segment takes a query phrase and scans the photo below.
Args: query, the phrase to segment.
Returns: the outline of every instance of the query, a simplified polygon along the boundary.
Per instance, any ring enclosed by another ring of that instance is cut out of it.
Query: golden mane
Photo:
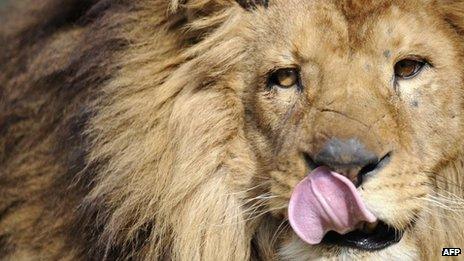
[[[226,86],[218,86],[225,71],[235,70],[234,65],[242,56],[240,39],[235,39],[231,33],[238,21],[232,9],[223,9],[195,19],[185,29],[172,32],[168,29],[177,18],[175,13],[164,17],[166,7],[146,2],[139,17],[145,25],[128,32],[128,38],[134,39],[133,48],[119,59],[124,62],[118,77],[111,80],[103,89],[105,96],[98,102],[96,117],[91,120],[90,134],[93,142],[89,162],[98,162],[104,159],[109,159],[99,172],[99,181],[87,197],[89,204],[98,204],[93,208],[99,210],[102,204],[112,209],[106,220],[101,242],[125,246],[142,231],[149,229],[143,251],[134,253],[145,259],[159,258],[167,251],[174,260],[197,260],[214,258],[219,248],[224,260],[245,260],[250,254],[249,241],[252,235],[247,232],[243,215],[244,209],[240,199],[246,198],[245,192],[233,195],[224,184],[226,179],[236,179],[241,170],[252,175],[252,160],[244,161],[239,168],[230,153],[244,154],[240,131],[241,109],[236,90]],[[219,4],[208,1],[192,1],[178,8],[178,2],[173,2],[171,9],[182,8],[183,12],[196,14],[199,10],[218,9]],[[191,47],[185,47],[186,37],[199,42]],[[146,42],[159,42],[158,48],[143,44]],[[161,33],[154,35],[150,26],[155,26]],[[195,39],[202,34],[209,34],[205,39]],[[132,245],[124,250],[130,252]]]

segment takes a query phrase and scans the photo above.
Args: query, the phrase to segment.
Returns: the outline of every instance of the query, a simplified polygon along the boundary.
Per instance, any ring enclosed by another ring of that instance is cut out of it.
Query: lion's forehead
[[[383,59],[392,57],[396,53],[407,52],[408,48],[423,49],[430,51],[421,43],[426,39],[431,39],[443,34],[437,26],[437,19],[430,14],[427,4],[420,5],[393,1],[362,1],[363,5],[359,6],[353,1],[339,1],[348,2],[352,4],[341,4],[336,1],[303,1],[294,0],[286,2],[279,1],[264,12],[258,12],[251,16],[252,28],[259,28],[256,32],[255,45],[259,47],[264,45],[268,48],[256,48],[266,57],[280,55],[288,57],[287,53],[295,54],[306,60],[316,60],[320,63],[329,63],[338,57],[344,60],[365,58],[374,59]],[[438,41],[428,41],[427,44],[436,49],[443,49]]]

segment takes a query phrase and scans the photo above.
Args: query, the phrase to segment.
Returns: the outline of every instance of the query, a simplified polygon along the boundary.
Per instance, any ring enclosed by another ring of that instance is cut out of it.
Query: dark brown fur
[[[1,231],[0,258],[19,247],[18,243],[27,244],[39,251],[50,252],[49,259],[57,259],[61,256],[54,256],[55,237],[63,238],[66,246],[57,246],[72,253],[76,245],[87,246],[79,250],[85,255],[98,259],[99,249],[93,250],[98,229],[87,220],[80,220],[75,212],[85,194],[92,188],[93,166],[84,170],[87,145],[83,132],[88,117],[92,115],[91,102],[99,95],[100,87],[116,70],[112,57],[127,46],[128,40],[120,38],[119,28],[115,25],[128,22],[127,17],[118,15],[118,10],[126,12],[129,7],[122,2],[73,0],[69,1],[42,1],[36,11],[25,7],[37,5],[36,1],[20,2],[11,16],[21,17],[23,25],[18,26],[15,19],[5,19],[0,40],[3,49],[0,58],[0,80],[2,84],[0,91],[0,132],[2,137],[0,141],[0,185],[0,222],[16,222],[9,217],[13,213],[22,212],[26,222]],[[51,46],[50,41],[57,36],[70,41]],[[50,242],[50,250],[40,249],[45,246],[44,242]],[[37,57],[41,58],[31,63]]]

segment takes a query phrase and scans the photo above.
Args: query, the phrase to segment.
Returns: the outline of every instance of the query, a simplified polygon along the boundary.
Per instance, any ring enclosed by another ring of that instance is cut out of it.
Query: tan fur
[[[257,4],[245,9],[250,1],[214,0],[166,1],[157,0],[89,1],[80,19],[73,16],[75,1],[48,0],[36,10],[26,4],[10,8],[27,15],[22,24],[9,19],[1,27],[0,43],[5,43],[6,51],[0,57],[0,165],[0,196],[5,199],[0,205],[0,258],[15,260],[39,258],[48,259],[231,260],[383,259],[414,260],[437,260],[443,247],[463,247],[464,184],[462,159],[464,78],[464,2],[440,0],[397,1],[393,0],[372,1],[274,0],[267,6]],[[301,153],[317,151],[329,137],[347,138],[356,137],[378,154],[392,152],[392,162],[359,189],[371,212],[406,234],[401,242],[378,252],[366,252],[343,248],[307,245],[295,236],[287,222],[287,205],[293,188],[309,172]],[[417,79],[393,85],[391,80],[394,63],[410,53],[432,60],[433,68],[425,69]],[[273,69],[297,65],[301,68],[304,90],[269,89],[266,85],[267,74]],[[52,19],[51,26],[41,14],[59,17],[65,7],[71,10],[66,19]]]

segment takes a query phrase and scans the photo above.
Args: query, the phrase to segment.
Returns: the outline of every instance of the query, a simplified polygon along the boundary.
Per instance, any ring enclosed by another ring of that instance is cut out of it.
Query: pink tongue
[[[319,244],[328,231],[335,231],[341,234],[344,234],[354,230],[360,221],[375,222],[377,218],[367,209],[352,182],[344,176],[331,171],[325,167],[319,167],[297,185],[290,200],[289,207],[289,220],[292,227],[298,236],[309,244]]]

